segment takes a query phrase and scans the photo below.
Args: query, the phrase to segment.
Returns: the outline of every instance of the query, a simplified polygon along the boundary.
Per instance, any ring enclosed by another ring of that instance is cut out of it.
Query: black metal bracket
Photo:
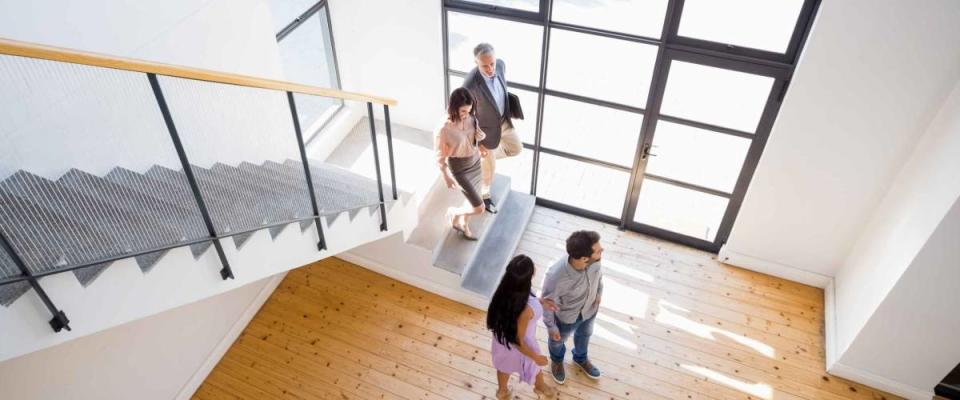
[[[292,117],[293,123],[305,176],[306,181],[318,234],[319,239],[317,246],[319,252],[326,249],[325,237],[321,222],[318,204],[317,202],[307,155],[298,116],[296,109],[295,100],[292,92],[288,91],[286,93]]]
[[[371,102],[367,102],[370,129],[375,168],[378,187],[380,212],[381,212],[381,220],[380,231],[388,231],[387,223],[386,208],[384,200],[383,185],[379,157],[373,106]]]
[[[27,280],[46,307],[51,313],[53,317],[49,322],[52,328],[55,332],[59,332],[65,329],[70,332],[69,320],[64,311],[57,308],[47,294],[39,284],[39,281],[32,274],[8,240],[5,234],[0,229],[0,245],[3,249],[11,258],[17,266],[23,276],[27,277]]]
[[[234,275],[221,244],[217,237],[217,233],[200,191],[198,183],[194,175],[183,145],[174,123],[168,106],[166,102],[157,78],[156,74],[148,73],[147,75],[172,140],[175,147],[185,175],[190,186],[196,202],[202,216],[206,228],[220,260],[222,265],[220,272],[222,279],[233,279]]]

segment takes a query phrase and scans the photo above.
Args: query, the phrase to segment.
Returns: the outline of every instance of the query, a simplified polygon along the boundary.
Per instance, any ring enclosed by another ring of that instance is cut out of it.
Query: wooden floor
[[[591,381],[568,364],[568,382],[561,387],[561,398],[600,399],[889,399],[898,398],[824,373],[823,290],[719,264],[710,255],[636,234],[617,231],[615,227],[538,207],[518,251],[532,256],[538,267],[537,285],[549,264],[563,254],[562,240],[574,229],[599,230],[604,246],[604,298],[588,354],[605,375],[598,381]],[[491,399],[497,387],[489,353],[490,337],[484,326],[484,313],[333,258],[290,272],[194,396],[200,399]],[[514,377],[515,395],[523,399],[535,399],[530,386],[518,384]],[[542,325],[538,332],[545,352],[546,333]]]

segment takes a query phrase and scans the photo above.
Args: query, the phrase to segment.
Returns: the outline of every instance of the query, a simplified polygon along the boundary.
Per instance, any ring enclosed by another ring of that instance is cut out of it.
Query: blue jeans
[[[548,340],[548,347],[551,359],[555,363],[562,363],[565,355],[566,349],[565,343],[572,332],[574,336],[574,347],[572,350],[573,360],[578,363],[586,362],[587,358],[589,339],[593,332],[593,325],[596,315],[583,321],[582,314],[573,324],[566,324],[558,320],[555,321],[560,333],[560,340],[555,342],[551,336]]]

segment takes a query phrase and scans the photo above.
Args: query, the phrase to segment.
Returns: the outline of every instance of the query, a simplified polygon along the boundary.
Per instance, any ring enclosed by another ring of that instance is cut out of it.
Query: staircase
[[[8,239],[34,275],[89,264],[93,265],[72,270],[82,286],[89,286],[111,262],[95,262],[132,254],[143,273],[148,273],[170,250],[149,251],[170,246],[189,245],[196,260],[212,247],[184,172],[161,166],[153,166],[142,174],[118,167],[102,177],[72,169],[54,181],[20,170],[0,182],[0,226],[8,227]],[[310,200],[301,162],[292,160],[280,162],[266,161],[261,164],[243,163],[237,166],[215,164],[209,168],[191,166],[202,195],[207,202],[216,231],[230,235],[239,250],[258,229],[268,229],[273,240],[290,225],[297,224],[303,233],[313,223]],[[333,165],[311,162],[311,175],[320,212],[330,226],[342,215],[348,215],[350,220],[364,210],[372,214],[379,208],[377,182]],[[24,281],[0,286],[0,305],[9,306],[30,288]],[[20,272],[6,253],[0,251],[0,280],[19,276]],[[410,197],[404,193],[400,197],[405,203]],[[395,202],[389,201],[385,205],[389,210]]]
[[[470,220],[470,230],[480,239],[476,241],[465,240],[460,234],[447,226],[441,240],[438,241],[432,253],[432,264],[436,267],[460,276],[460,286],[487,299],[491,296],[499,282],[505,267],[516,251],[521,237],[532,215],[535,204],[535,197],[511,190],[510,177],[496,175],[491,190],[491,198],[500,210],[497,214],[485,213]]]
[[[103,55],[0,39],[0,187],[0,361],[208,298],[407,230],[417,221],[412,194],[397,190],[390,118],[392,99],[273,80]],[[348,170],[327,162],[338,137],[355,125],[365,127],[374,174],[352,172],[365,167],[353,165]],[[297,100],[331,98],[330,120],[301,120]],[[300,125],[313,125],[320,140],[310,146]],[[373,105],[381,106],[385,122],[378,135]],[[321,129],[332,120],[337,129]]]

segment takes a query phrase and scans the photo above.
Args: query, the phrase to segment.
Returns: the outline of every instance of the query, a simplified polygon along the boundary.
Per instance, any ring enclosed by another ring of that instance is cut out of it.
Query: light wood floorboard
[[[567,361],[568,381],[561,388],[561,399],[735,399],[739,400],[894,399],[898,397],[824,373],[823,290],[722,264],[713,255],[634,233],[618,231],[614,226],[538,207],[518,249],[537,263],[537,291],[546,269],[564,253],[563,240],[572,230],[585,229],[600,231],[604,247],[604,299],[588,353],[605,374],[598,382],[589,379]],[[490,360],[490,336],[484,326],[485,313],[391,279],[334,257],[290,272],[193,397],[201,399],[492,399],[496,388],[496,376]],[[536,399],[531,389],[512,378],[516,399]],[[542,350],[546,351],[546,333],[542,326],[538,333]]]

